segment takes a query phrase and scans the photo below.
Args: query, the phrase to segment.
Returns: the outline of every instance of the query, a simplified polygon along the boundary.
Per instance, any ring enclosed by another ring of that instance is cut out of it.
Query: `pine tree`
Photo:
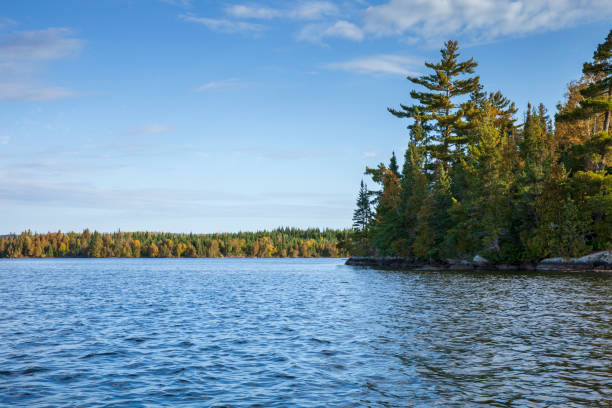
[[[416,235],[413,246],[414,255],[419,258],[430,261],[435,260],[443,260],[454,255],[455,251],[454,243],[449,240],[450,236],[448,233],[451,227],[451,210],[453,203],[453,198],[451,192],[449,175],[440,161],[436,170],[434,181],[416,216],[416,224],[415,231]]]
[[[370,200],[370,193],[366,185],[362,179],[356,205],[353,216],[353,231],[352,235],[353,249],[353,253],[357,255],[366,255],[369,251],[370,244],[369,241],[369,234],[370,224],[372,220],[372,212]]]
[[[356,205],[358,207],[354,210],[353,219],[353,229],[364,234],[365,235],[370,222],[372,218],[372,212],[370,202],[370,195],[366,184],[365,184],[362,179]]]
[[[419,103],[410,106],[400,104],[400,110],[388,108],[389,112],[399,118],[410,118],[420,122],[426,134],[426,141],[427,153],[434,159],[441,160],[447,165],[463,153],[464,146],[467,141],[461,130],[466,125],[464,119],[473,106],[473,102],[457,102],[458,98],[473,93],[479,89],[479,76],[472,76],[464,79],[459,77],[473,73],[477,63],[472,59],[459,62],[458,43],[454,41],[447,41],[441,52],[442,59],[437,63],[426,62],[425,66],[435,72],[419,77],[407,77],[411,82],[427,89],[423,91],[412,90],[409,95]],[[429,135],[430,130],[435,133]]]
[[[593,55],[593,61],[583,64],[583,74],[596,79],[585,87],[579,91],[585,99],[580,102],[580,106],[572,110],[561,111],[556,117],[558,122],[582,120],[601,114],[604,116],[603,131],[608,132],[610,125],[610,117],[612,110],[612,29],[603,43],[599,44]]]
[[[372,238],[373,244],[380,254],[385,255],[397,255],[395,252],[397,248],[396,241],[401,238],[400,218],[400,198],[401,186],[399,177],[393,171],[386,169],[382,174],[381,179],[383,188],[378,198],[376,210],[375,221],[373,225]]]
[[[512,140],[505,135],[502,130],[506,124],[496,122],[496,110],[488,99],[482,106],[487,113],[480,121],[468,148],[469,154],[461,166],[465,179],[465,190],[462,201],[455,200],[451,211],[454,225],[451,229],[451,234],[460,255],[481,254],[491,260],[498,260],[501,256],[501,243],[508,233],[509,193],[514,174],[513,167],[507,165],[506,160],[511,159],[508,155],[512,148]]]
[[[571,112],[578,108],[585,99],[581,92],[584,89],[595,80],[593,77],[585,75],[578,80],[569,82],[564,102],[557,105],[557,109],[558,113],[555,118],[555,136],[561,150],[565,151],[573,145],[583,143],[589,139],[595,134],[601,130],[600,126],[603,124],[603,114],[598,114],[588,118],[571,120],[559,120],[560,115],[564,112]]]
[[[552,256],[570,257],[577,256],[585,252],[586,248],[584,233],[585,229],[580,212],[574,202],[568,194],[565,185],[567,181],[567,175],[562,165],[554,164],[551,170],[546,176],[543,186],[543,192],[535,199],[535,206],[539,222],[537,228],[531,231],[526,243],[528,253],[532,259],[539,259]]]
[[[399,167],[397,163],[397,159],[394,150],[392,153],[392,156],[390,160],[389,169],[390,170],[397,176],[399,177]]]
[[[428,191],[428,180],[423,169],[423,157],[422,150],[412,137],[412,139],[405,153],[401,179],[400,207],[401,227],[400,225],[401,237],[397,244],[397,252],[404,256],[412,256],[412,246],[416,237],[417,215],[422,206]]]
[[[603,250],[612,248],[612,173],[603,171],[578,171],[567,182],[569,191],[583,222],[582,227],[587,244],[595,250]]]
[[[448,173],[440,161],[432,188],[434,215],[432,223],[435,240],[435,255],[438,260],[446,259],[455,255],[455,246],[451,239],[452,238],[448,233],[452,225],[450,209],[451,210],[453,203],[453,198],[451,190],[451,180]]]

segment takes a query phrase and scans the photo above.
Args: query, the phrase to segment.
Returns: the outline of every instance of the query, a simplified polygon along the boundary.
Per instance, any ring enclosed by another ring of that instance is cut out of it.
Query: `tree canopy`
[[[584,63],[582,78],[569,84],[566,100],[560,104],[553,123],[544,106],[528,106],[522,121],[516,119],[517,107],[499,91],[486,92],[475,72],[477,64],[472,58],[461,61],[457,41],[447,41],[442,49],[440,62],[425,62],[428,73],[407,79],[419,88],[410,91],[413,104],[401,104],[399,109],[388,108],[394,116],[408,120],[409,136],[401,173],[394,153],[388,166],[383,163],[365,170],[379,188],[372,192],[372,216],[367,226],[360,225],[353,235],[353,247],[361,253],[410,257],[427,261],[444,261],[448,259],[470,259],[478,254],[492,261],[509,262],[535,261],[552,256],[568,257],[612,248],[612,136],[608,133],[612,100],[612,30],[604,42],[598,45],[591,62]],[[363,230],[369,231],[364,243]]]

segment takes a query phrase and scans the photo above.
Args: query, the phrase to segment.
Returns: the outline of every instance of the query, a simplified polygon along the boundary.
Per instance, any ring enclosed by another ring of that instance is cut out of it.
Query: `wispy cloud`
[[[196,88],[195,91],[200,92],[223,88],[231,88],[236,87],[245,86],[247,83],[235,78],[226,79],[222,80],[208,82]]]
[[[21,82],[17,83],[0,83],[0,100],[21,101],[45,101],[68,98],[78,96],[77,92],[61,87],[50,87],[36,83],[30,83]]]
[[[135,127],[127,130],[122,134],[127,135],[148,135],[155,134],[164,133],[174,130],[171,126],[165,124],[157,123],[152,123],[154,124],[149,124]]]
[[[238,21],[220,18],[199,17],[192,14],[184,14],[179,16],[183,20],[189,22],[200,24],[206,26],[209,30],[225,33],[257,33],[262,31],[266,28],[259,24],[251,23],[242,21]]]
[[[298,39],[301,40],[317,43],[321,43],[325,37],[334,37],[347,39],[357,41],[362,41],[364,38],[364,33],[361,28],[350,22],[342,20],[331,25],[327,24],[311,24],[304,26],[298,35]]]
[[[326,68],[334,70],[340,70],[364,74],[398,74],[405,75],[414,73],[414,68],[418,66],[422,63],[420,59],[412,57],[399,55],[387,54],[358,58],[342,62],[338,62],[327,64]]]
[[[5,145],[9,144],[11,137],[9,136],[3,136],[1,137],[0,138],[0,144]]]
[[[159,0],[160,2],[168,4],[175,6],[186,8],[190,8],[194,5],[192,0]]]
[[[4,35],[0,40],[0,75],[2,79],[0,83],[0,99],[8,100],[39,101],[65,98],[75,96],[76,92],[57,86],[43,85],[39,77],[39,73],[43,67],[43,63],[64,58],[77,53],[82,47],[84,42],[73,35],[72,31],[66,28],[49,28],[44,30],[28,31],[18,31]]]
[[[492,41],[498,38],[524,35],[536,32],[550,31],[595,21],[606,21],[612,18],[612,1],[607,0],[393,0],[383,0],[374,5],[366,1],[346,2],[316,1],[298,1],[287,7],[273,7],[250,3],[230,5],[222,9],[222,17],[201,17],[191,14],[181,15],[183,20],[202,24],[215,31],[229,33],[262,32],[266,27],[253,21],[281,20],[285,22],[308,23],[298,29],[297,39],[322,44],[325,38],[333,37],[354,41],[390,36],[398,37],[404,41],[439,44],[441,40],[451,36],[471,43]],[[175,4],[184,2],[180,0],[161,0]]]
[[[0,43],[0,59],[4,62],[37,61],[41,61],[58,59],[69,55],[81,49],[83,41],[72,36],[71,30],[64,28],[48,28],[48,29],[33,31],[24,31],[16,32],[4,38]]]
[[[382,4],[368,7],[364,12],[363,27],[364,31],[375,36],[416,34],[422,38],[439,38],[452,34],[478,41],[492,40],[499,37],[527,34],[533,32],[554,30],[580,23],[596,20],[604,20],[612,17],[612,3],[608,0],[477,0],[391,0]]]
[[[310,1],[312,2],[299,3],[291,8],[283,9],[260,6],[234,5],[226,8],[227,14],[235,18],[250,19],[271,19],[276,18],[302,20],[316,20],[328,16],[338,14],[338,7],[333,3],[325,1]]]

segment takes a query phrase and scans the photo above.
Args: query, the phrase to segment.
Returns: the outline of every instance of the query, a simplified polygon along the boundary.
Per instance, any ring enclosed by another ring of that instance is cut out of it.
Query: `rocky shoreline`
[[[445,262],[431,263],[409,258],[368,256],[364,257],[353,256],[346,261],[346,265],[361,266],[388,269],[409,270],[463,270],[468,271],[472,270],[501,271],[523,270],[534,271],[573,272],[599,272],[612,273],[612,251],[603,251],[576,258],[548,258],[536,263],[503,264],[490,262],[484,258],[476,256],[471,260],[449,260]]]

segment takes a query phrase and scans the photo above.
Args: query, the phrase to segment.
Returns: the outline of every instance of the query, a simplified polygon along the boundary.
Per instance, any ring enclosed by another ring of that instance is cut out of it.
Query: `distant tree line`
[[[365,168],[378,188],[371,190],[362,182],[353,219],[354,223],[349,245],[355,254],[395,255],[430,261],[470,258],[479,255],[498,262],[531,261],[553,256],[566,257],[583,255],[591,251],[612,249],[612,136],[610,129],[612,106],[612,30],[603,43],[598,46],[591,61],[584,64],[582,78],[569,84],[566,97],[553,121],[542,104],[535,108],[529,105],[522,121],[516,121],[516,106],[499,92],[486,92],[475,74],[477,63],[472,59],[460,61],[457,42],[446,41],[439,63],[425,63],[428,73],[407,79],[418,87],[409,93],[414,103],[388,110],[395,116],[409,120],[409,141],[401,169],[394,153],[388,164],[381,163],[375,168]]]
[[[348,238],[349,231],[333,230],[279,228],[271,231],[207,234],[186,234],[143,232],[121,232],[109,233],[91,232],[87,229],[80,233],[73,232],[63,233],[61,231],[43,234],[34,233],[27,231],[17,235],[7,235],[0,237],[0,257],[9,258],[32,257],[40,258],[45,257],[142,257],[159,258],[182,257],[319,257],[345,257],[348,253],[344,244]]]

